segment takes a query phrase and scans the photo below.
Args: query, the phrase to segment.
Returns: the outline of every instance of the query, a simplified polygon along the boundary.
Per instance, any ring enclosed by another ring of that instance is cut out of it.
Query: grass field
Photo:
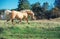
[[[2,20],[0,20],[0,39],[60,39],[60,21],[56,20],[55,21],[53,20],[41,20],[33,21],[29,21],[30,24],[25,23],[24,21],[20,24],[16,23],[18,24],[12,25],[11,22],[8,22],[8,24],[3,22],[6,22]]]

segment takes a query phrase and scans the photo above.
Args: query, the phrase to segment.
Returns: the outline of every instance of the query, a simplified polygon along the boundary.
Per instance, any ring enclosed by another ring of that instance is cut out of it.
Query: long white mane
[[[10,18],[9,15],[11,12],[10,10],[5,10],[4,15],[4,17],[5,19]]]
[[[9,10],[5,10],[5,14],[8,14],[12,12]]]

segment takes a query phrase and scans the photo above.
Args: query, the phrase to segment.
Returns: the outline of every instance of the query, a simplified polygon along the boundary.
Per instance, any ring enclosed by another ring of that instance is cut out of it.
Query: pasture
[[[60,18],[59,19],[56,20],[58,21],[54,20],[39,20],[35,21],[37,20],[33,21],[29,21],[30,24],[28,24],[24,21],[20,24],[16,23],[15,25],[11,24],[10,20],[8,23],[4,23],[5,21],[4,20],[0,20],[0,39],[60,39],[60,20],[59,22]]]

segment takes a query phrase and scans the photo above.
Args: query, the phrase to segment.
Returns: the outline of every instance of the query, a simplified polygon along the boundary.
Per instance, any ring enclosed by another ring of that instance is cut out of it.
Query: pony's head
[[[30,15],[33,20],[36,20],[34,12],[30,10],[26,10],[27,14]]]

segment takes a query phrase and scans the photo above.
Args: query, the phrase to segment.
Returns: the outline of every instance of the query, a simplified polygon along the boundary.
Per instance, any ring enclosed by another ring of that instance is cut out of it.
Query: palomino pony
[[[20,11],[24,13],[25,12],[30,16],[31,16],[32,19],[36,20],[35,16],[33,15],[35,15],[33,11],[29,10],[22,10]]]
[[[7,19],[7,23],[10,19],[13,25],[13,20],[16,18],[20,20],[20,23],[23,18],[27,21],[28,24],[28,15],[29,15],[34,19],[35,19],[34,14],[31,10],[21,10],[20,12],[16,11],[12,10],[14,11],[7,10],[5,11],[6,15],[9,19]]]
[[[10,19],[12,22],[13,25],[13,20],[16,18],[20,20],[20,23],[23,18],[27,21],[28,24],[28,14],[25,12],[21,13],[23,12],[14,11],[14,9],[11,13],[11,18]]]

